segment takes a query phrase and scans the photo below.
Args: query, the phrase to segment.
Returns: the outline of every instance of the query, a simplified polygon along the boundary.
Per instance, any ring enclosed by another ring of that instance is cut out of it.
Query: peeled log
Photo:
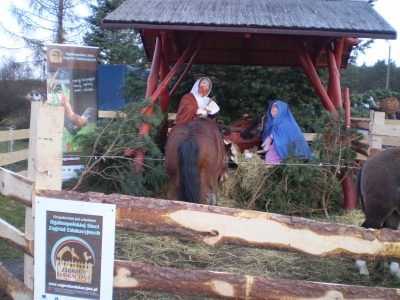
[[[33,298],[33,291],[26,286],[23,282],[17,279],[0,263],[0,289],[6,292],[8,296],[12,299],[17,300],[32,300]]]
[[[55,191],[42,191],[39,195],[50,198],[67,199],[117,204],[116,224],[117,228],[147,233],[171,236],[212,245],[221,244],[232,244],[250,247],[288,251],[300,253],[317,257],[343,258],[353,258],[365,260],[381,260],[400,261],[400,232],[387,229],[380,230],[366,229],[360,227],[340,224],[319,222],[304,218],[252,211],[196,204],[151,198],[133,197],[117,194],[107,195],[91,192],[83,194],[75,192]]]
[[[197,270],[182,270],[178,269],[152,266],[139,263],[123,261],[115,261],[114,268],[114,289],[127,289],[165,293],[184,296],[208,297],[218,299],[285,299],[380,299],[400,299],[400,294],[396,289],[367,287],[311,282],[306,281],[273,279],[228,273]]]

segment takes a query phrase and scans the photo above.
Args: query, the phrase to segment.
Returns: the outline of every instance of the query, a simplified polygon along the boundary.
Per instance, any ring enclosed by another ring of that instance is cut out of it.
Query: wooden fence
[[[377,153],[382,151],[386,146],[400,146],[400,120],[385,119],[385,112],[377,112],[370,110],[370,118],[351,118],[351,127],[366,131],[368,132],[368,135],[356,145],[357,152],[363,155],[367,158]]]
[[[17,200],[27,206],[25,233],[20,231],[0,218],[0,238],[6,241],[25,252],[24,283],[18,280],[5,268],[0,264],[0,289],[4,290],[12,299],[33,299],[33,257],[38,254],[33,254],[34,232],[34,203],[37,196],[78,201],[117,204],[115,228],[159,235],[166,235],[209,245],[230,244],[256,248],[280,250],[299,253],[321,258],[346,258],[370,260],[387,260],[400,262],[400,232],[389,230],[369,230],[359,227],[339,224],[319,222],[308,219],[260,212],[193,204],[161,199],[134,197],[116,194],[108,195],[93,192],[81,193],[61,190],[62,140],[64,108],[41,106],[33,102],[32,110],[36,117],[31,123],[31,132],[28,165],[28,178],[0,168],[0,193]],[[115,260],[113,286],[117,289],[138,290],[169,293],[175,295],[207,297],[219,299],[400,299],[399,290],[390,288],[366,287],[292,280],[271,279],[262,277],[219,272],[158,267],[135,262]]]
[[[10,146],[9,152],[5,153],[0,153],[0,167],[1,167],[28,159],[29,150],[27,149],[16,151],[14,151],[13,146],[14,141],[24,139],[28,139],[30,130],[29,129],[15,130],[11,130],[4,131],[0,131],[0,142],[8,142]],[[22,170],[17,173],[27,177],[27,170]]]

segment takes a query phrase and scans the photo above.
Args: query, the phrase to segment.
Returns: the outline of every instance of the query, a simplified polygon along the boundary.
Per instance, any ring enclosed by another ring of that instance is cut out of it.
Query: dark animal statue
[[[361,227],[374,229],[389,228],[397,231],[400,220],[400,147],[390,148],[379,153],[368,159],[360,169],[357,178],[357,194],[358,200],[362,207],[366,217],[366,219]],[[369,276],[365,261],[359,260],[355,261],[361,275]],[[400,271],[398,262],[390,262],[389,267],[392,274],[400,278]]]
[[[203,203],[206,193],[208,194],[209,205],[217,205],[217,195],[218,181],[226,180],[227,172],[228,157],[230,150],[231,144],[226,145],[224,144],[222,132],[219,126],[214,122],[207,118],[200,118],[191,122],[185,123],[181,123],[173,127],[168,136],[165,152],[166,169],[171,183],[172,194],[176,200],[195,203]]]

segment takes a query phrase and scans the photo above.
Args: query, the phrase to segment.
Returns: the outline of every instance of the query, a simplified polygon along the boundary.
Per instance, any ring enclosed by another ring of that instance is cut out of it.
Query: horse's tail
[[[361,186],[362,172],[364,164],[363,166],[362,164],[359,170],[357,175],[356,190],[357,198],[359,203],[362,207],[363,211],[365,211],[364,206],[364,201],[362,193]]]
[[[198,163],[199,153],[199,146],[197,142],[192,138],[187,138],[181,142],[178,148],[179,164],[179,172],[180,190],[181,200],[186,202],[197,203],[202,203],[201,193],[201,189],[200,174]]]

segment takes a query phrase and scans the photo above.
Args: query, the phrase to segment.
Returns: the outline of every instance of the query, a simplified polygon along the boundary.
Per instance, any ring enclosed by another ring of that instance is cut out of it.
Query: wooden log
[[[369,144],[361,142],[352,142],[352,144],[355,144],[355,148],[357,152],[367,157],[370,157],[382,151],[384,151],[384,149],[372,148]]]
[[[400,294],[397,289],[387,288],[368,287],[323,283],[294,280],[274,279],[237,274],[197,270],[184,270],[162,267],[156,267],[139,263],[115,260],[114,265],[114,288],[157,292],[185,296],[208,297],[218,299],[280,299],[284,300],[291,299],[393,299],[400,299]]]
[[[232,244],[250,247],[288,251],[295,252],[317,257],[341,258],[340,257],[368,260],[381,260],[400,261],[400,232],[387,229],[380,230],[366,229],[360,227],[340,224],[319,222],[303,218],[275,214],[196,204],[160,199],[127,196],[118,194],[106,195],[92,192],[84,193],[61,191],[47,191],[43,190],[37,195],[43,197],[86,201],[100,203],[111,203],[117,205],[116,220],[116,228],[154,234],[167,235],[212,245],[221,244]]]
[[[0,289],[4,291],[11,299],[16,300],[33,300],[33,290],[28,288],[23,282],[17,279],[0,263]]]
[[[351,122],[350,124],[352,128],[356,128],[357,129],[369,131],[370,121],[372,121],[368,118],[351,118]]]
[[[0,167],[0,183],[1,181],[0,189],[0,194],[1,194],[14,199],[28,206],[32,206],[32,194],[35,188],[35,185],[33,181],[28,179],[25,177]]]
[[[32,239],[27,238],[25,234],[10,224],[0,218],[0,238],[8,242],[8,243],[33,256],[34,252],[34,248],[33,241]]]

